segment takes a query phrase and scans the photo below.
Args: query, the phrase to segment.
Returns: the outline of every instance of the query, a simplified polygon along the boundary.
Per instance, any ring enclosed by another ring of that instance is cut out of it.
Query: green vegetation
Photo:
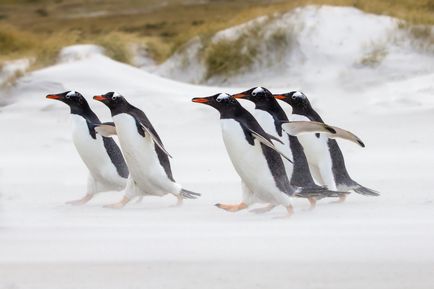
[[[229,0],[211,1],[193,0],[188,2],[181,0],[170,0],[163,2],[155,0],[2,0],[0,4],[0,61],[25,57],[31,57],[35,59],[33,68],[47,65],[54,62],[60,48],[75,43],[95,43],[103,46],[111,57],[124,62],[131,62],[130,44],[137,44],[146,48],[154,59],[159,62],[163,61],[185,44],[189,40],[196,36],[207,39],[217,31],[248,21],[262,15],[271,15],[277,12],[284,12],[296,7],[308,4],[351,6],[361,9],[367,12],[394,16],[418,25],[434,25],[434,2],[430,0],[282,0],[273,1],[259,0]],[[215,43],[208,41],[204,51],[204,56],[208,69],[208,76],[219,74],[223,71],[233,72],[251,63],[257,52],[243,35],[233,41],[226,40]],[[434,38],[429,30],[417,28],[408,28],[411,36],[418,41]],[[281,31],[277,31],[270,40],[284,48],[291,44],[285,41],[292,41]]]

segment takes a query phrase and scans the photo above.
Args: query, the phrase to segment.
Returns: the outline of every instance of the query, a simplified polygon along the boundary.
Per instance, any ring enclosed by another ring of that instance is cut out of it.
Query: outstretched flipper
[[[329,138],[336,139],[338,138],[347,140],[355,143],[361,146],[361,147],[365,147],[365,145],[361,139],[354,134],[346,130],[342,129],[341,128],[332,126],[336,133],[334,134],[328,135]]]
[[[283,130],[287,133],[291,135],[296,136],[301,134],[312,133],[324,133],[328,135],[332,135],[336,133],[335,129],[332,127],[326,124],[320,122],[312,121],[290,121],[286,122],[283,122],[282,125]]]
[[[265,137],[257,132],[249,128],[245,128],[252,134],[252,136],[256,139],[261,143],[277,152],[278,153],[284,158],[290,162],[293,163],[293,161],[282,152],[276,148],[272,142],[268,139],[267,138],[278,140],[280,143],[281,141],[273,136],[266,134],[267,137]]]
[[[312,121],[291,121],[287,122],[283,122],[282,125],[283,130],[289,134],[294,136],[309,133],[321,133],[326,134],[328,138],[335,139],[344,139],[355,143],[361,146],[361,147],[365,147],[363,141],[354,134],[346,130],[342,129],[338,127],[328,125],[320,122]]]
[[[167,151],[164,147],[160,140],[144,125],[141,122],[140,125],[145,133],[149,134],[149,135],[153,141],[168,157],[172,158],[172,157]]]
[[[117,133],[115,125],[113,122],[106,122],[104,123],[98,124],[94,124],[95,128],[95,131],[99,134],[105,137],[109,137],[113,135],[117,135]]]

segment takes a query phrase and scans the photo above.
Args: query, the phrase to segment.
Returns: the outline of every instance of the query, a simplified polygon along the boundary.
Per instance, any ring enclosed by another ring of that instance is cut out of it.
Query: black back
[[[208,99],[207,104],[217,109],[220,113],[220,119],[232,119],[238,122],[243,129],[246,141],[251,145],[254,145],[254,138],[252,134],[249,130],[251,130],[259,134],[271,142],[271,141],[267,134],[259,124],[252,114],[242,107],[236,99],[229,95],[219,101],[216,100],[223,94],[219,94],[205,98]],[[289,195],[294,194],[294,187],[291,186],[280,154],[263,144],[261,144],[261,148],[267,162],[268,167],[274,179],[276,186],[283,192]]]
[[[62,93],[56,95],[61,98],[57,99],[67,104],[70,108],[70,113],[81,116],[85,119],[88,126],[90,136],[95,140],[96,138],[95,124],[100,124],[101,122],[96,114],[92,110],[86,100],[80,93],[72,91],[69,91]],[[129,172],[128,168],[120,149],[114,140],[110,137],[106,137],[102,136],[104,146],[107,153],[111,161],[115,167],[119,175],[124,178],[128,178]]]
[[[112,116],[123,113],[126,113],[132,116],[136,120],[137,131],[140,135],[144,137],[145,133],[141,125],[141,124],[145,126],[157,139],[161,144],[163,144],[158,134],[149,120],[143,111],[127,102],[125,98],[121,96],[114,96],[114,92],[110,92],[104,95],[110,98],[109,103],[103,102],[110,108]],[[167,176],[171,181],[175,182],[171,168],[169,158],[165,152],[156,144],[153,145],[155,150],[160,164],[163,168]]]
[[[294,185],[302,187],[313,187],[317,186],[312,178],[305,153],[303,148],[297,137],[287,134],[282,130],[282,123],[288,121],[287,115],[278,103],[269,90],[265,88],[253,88],[242,93],[244,99],[250,100],[255,103],[255,109],[262,110],[270,114],[273,118],[275,127],[277,134],[281,137],[286,134],[289,140],[289,144],[293,157],[293,171],[290,182]]]
[[[332,139],[328,139],[327,143],[329,148],[330,153],[332,162],[332,170],[336,184],[339,185],[344,185],[351,186],[354,182],[349,175],[347,171],[343,154],[336,140]],[[320,116],[313,108],[307,98],[304,94],[300,93],[299,92],[300,96],[293,96],[298,92],[290,92],[288,98],[290,100],[286,101],[292,106],[293,110],[293,114],[303,115],[313,121],[324,123],[323,119]]]

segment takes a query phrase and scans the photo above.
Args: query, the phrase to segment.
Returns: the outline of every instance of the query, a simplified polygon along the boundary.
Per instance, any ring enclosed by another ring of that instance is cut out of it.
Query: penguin
[[[127,165],[121,152],[115,141],[110,137],[104,137],[96,133],[95,129],[96,125],[101,124],[100,120],[90,107],[83,95],[75,91],[67,91],[62,93],[46,95],[46,98],[61,101],[68,105],[70,108],[71,117],[73,121],[72,140],[82,160],[85,164],[89,171],[86,194],[82,199],[67,202],[67,204],[76,205],[83,205],[92,199],[96,193],[107,191],[119,191],[125,188],[129,173]]]
[[[176,182],[173,176],[169,159],[171,156],[166,150],[158,134],[149,120],[143,111],[129,103],[123,96],[118,93],[112,92],[105,93],[107,94],[94,96],[94,99],[103,103],[110,109],[113,121],[113,124],[102,124],[97,128],[97,132],[103,135],[117,135],[123,152],[130,171],[130,176],[128,180],[123,199],[119,202],[105,207],[114,208],[121,208],[127,204],[133,198],[147,195],[160,196],[171,194],[177,198],[176,206],[180,206],[185,198],[198,198],[200,194],[189,191]]]
[[[368,196],[380,196],[379,192],[361,185],[352,179],[347,171],[343,154],[334,138],[329,135],[319,134],[314,135],[305,135],[298,137],[304,148],[311,171],[315,179],[332,190],[353,191],[360,194]],[[322,119],[319,115],[313,108],[305,94],[299,91],[294,91],[287,93],[274,95],[274,97],[287,103],[292,107],[292,113],[291,120],[314,121],[324,123]],[[347,131],[342,130],[332,126],[337,131],[336,135],[340,135],[343,138],[349,139],[357,143],[362,147],[365,147],[364,143],[354,135]],[[343,194],[340,198],[340,202],[344,202],[347,196]]]
[[[267,203],[275,206],[280,205],[284,206],[287,210],[288,216],[293,215],[293,208],[291,201],[291,196],[306,197],[325,195],[330,196],[337,196],[341,194],[320,189],[306,190],[304,188],[298,187],[291,185],[283,163],[282,157],[291,162],[290,158],[273,145],[272,140],[281,141],[277,138],[266,133],[253,116],[244,108],[240,104],[235,98],[230,95],[225,93],[220,93],[212,96],[192,98],[193,102],[209,105],[219,111],[223,139],[227,152],[236,171],[241,179],[243,195],[242,200],[239,204],[232,205],[226,204],[217,204],[216,206],[227,211],[234,212],[242,210],[247,208],[254,203]]]
[[[232,95],[238,99],[243,99],[251,101],[255,104],[255,109],[253,115],[267,133],[281,140],[283,143],[274,142],[278,148],[295,161],[292,163],[284,160],[285,169],[290,179],[290,183],[296,186],[303,187],[319,188],[311,175],[304,150],[297,137],[286,132],[283,128],[289,121],[284,111],[268,89],[261,87],[255,87],[246,91]],[[320,132],[329,134],[333,134],[334,130],[327,125],[322,123],[312,122],[306,122],[304,125],[311,127],[311,133]],[[266,207],[254,211],[260,213],[273,209],[273,204]],[[316,198],[312,197],[307,199],[309,200],[311,209],[315,208],[316,204]]]

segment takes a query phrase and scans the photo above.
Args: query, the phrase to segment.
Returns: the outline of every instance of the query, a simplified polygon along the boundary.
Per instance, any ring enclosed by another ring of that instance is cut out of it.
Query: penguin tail
[[[190,191],[185,189],[181,189],[180,195],[185,199],[194,199],[199,198],[197,197],[201,196],[201,194]]]
[[[349,192],[337,191],[328,190],[326,187],[318,186],[314,187],[298,187],[297,190],[294,195],[297,197],[304,198],[309,198],[313,197],[317,198],[334,197],[340,197],[350,193]]]
[[[350,188],[350,189],[359,194],[367,196],[379,196],[380,194],[379,192],[369,188],[363,186],[355,182],[354,183]]]

